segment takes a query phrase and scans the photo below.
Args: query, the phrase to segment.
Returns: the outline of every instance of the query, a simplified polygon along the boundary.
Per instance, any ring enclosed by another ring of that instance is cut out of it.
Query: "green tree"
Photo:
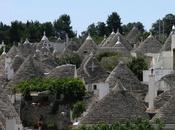
[[[160,19],[158,20],[154,23],[153,23],[151,31],[155,34],[158,35],[159,34],[159,30],[162,35],[164,29],[164,33],[167,37],[169,35],[172,29],[173,24],[175,24],[175,15],[171,14],[168,14],[164,16],[163,19]]]
[[[21,22],[15,21],[13,22],[11,22],[11,26],[10,30],[9,34],[10,32],[9,36],[10,34],[10,42],[20,42],[22,37],[23,31],[25,29],[25,25]]]
[[[0,42],[3,41],[6,43],[10,43],[9,30],[10,28],[11,27],[4,24],[1,22],[0,23]]]
[[[75,119],[81,116],[82,113],[86,110],[85,105],[85,103],[81,101],[79,101],[73,105],[73,111],[72,109],[73,112],[72,117],[73,115],[73,119]]]
[[[70,53],[72,54],[65,54],[56,59],[56,62],[60,65],[67,64],[71,64],[76,65],[77,68],[79,68],[81,64],[81,59],[79,55],[74,53]]]
[[[54,27],[57,32],[58,34],[59,32],[59,35],[63,38],[65,38],[65,34],[67,33],[69,37],[75,37],[76,34],[73,32],[71,24],[70,16],[65,14],[63,15],[62,15],[58,18],[60,19],[55,20],[54,23]]]
[[[18,84],[14,88],[15,93],[17,91],[21,92],[25,98],[29,99],[30,95],[30,92],[39,92],[48,90],[55,94],[56,96],[57,99],[58,97],[59,99],[60,95],[64,95],[64,102],[69,103],[71,104],[83,99],[83,97],[85,94],[85,87],[83,83],[80,79],[66,78],[61,79],[55,78],[33,78],[35,79],[27,80],[23,81]]]
[[[90,25],[89,24],[87,31],[88,34],[89,32],[91,36],[97,36],[97,29],[94,23]]]
[[[47,37],[50,37],[55,35],[55,30],[51,22],[46,22],[42,24],[41,27],[41,31],[44,32],[45,30]]]
[[[108,16],[107,21],[106,20],[108,30],[108,34],[110,34],[113,29],[116,33],[117,29],[119,29],[121,31],[122,31],[121,28],[121,19],[117,12],[113,12],[112,14]]]
[[[79,127],[72,130],[163,130],[164,126],[163,124],[162,126],[162,122],[155,123],[156,125],[154,128],[151,123],[150,124],[149,120],[141,119],[137,119],[135,120],[131,120],[124,123],[120,122],[111,124],[108,124],[104,122],[105,123],[101,123],[92,125],[79,126],[81,127]]]
[[[131,30],[134,26],[138,28],[138,30],[142,33],[145,31],[144,28],[143,24],[140,22],[132,22],[134,23],[129,23],[125,25],[122,26],[123,34],[127,34],[130,32],[128,31],[132,31]]]
[[[148,69],[148,65],[146,61],[143,57],[139,57],[137,58],[133,57],[132,59],[128,64],[128,66],[132,71],[138,78],[138,79],[142,81],[143,77],[143,70],[147,70]]]
[[[103,37],[105,35],[107,35],[107,28],[105,23],[103,22],[98,22],[96,27],[97,31],[97,35]]]

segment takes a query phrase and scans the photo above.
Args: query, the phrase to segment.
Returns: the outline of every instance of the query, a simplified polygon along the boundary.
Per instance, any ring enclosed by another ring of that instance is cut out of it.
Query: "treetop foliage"
[[[155,128],[153,125],[152,127],[152,124],[148,121],[150,120],[146,120],[144,119],[139,118],[135,120],[128,121],[125,123],[121,123],[119,122],[111,124],[104,123],[100,123],[95,125],[86,126],[84,125],[74,129],[72,130],[163,130],[164,126],[163,122],[162,122],[159,120],[157,120]]]
[[[137,57],[139,58],[132,57],[132,59],[128,64],[128,66],[132,71],[138,78],[138,79],[142,81],[143,77],[143,70],[147,70],[148,69],[148,65],[146,61],[143,57]]]
[[[159,33],[163,34],[164,32],[165,36],[168,36],[170,33],[172,29],[172,27],[175,23],[175,15],[171,14],[168,14],[166,15],[161,19],[159,19],[154,23],[153,23],[151,31],[155,34],[158,35]]]
[[[4,40],[6,44],[12,44],[13,42],[17,43],[18,42],[24,41],[27,37],[31,42],[41,41],[40,40],[43,35],[44,30],[45,31],[47,36],[50,37],[52,36],[53,37],[55,36],[60,37],[65,40],[65,36],[67,33],[70,38],[77,36],[76,35],[76,34],[72,29],[70,17],[69,15],[63,14],[58,19],[53,22],[49,22],[41,23],[38,21],[28,21],[25,23],[16,20],[16,21],[11,22],[11,24],[10,26],[6,25],[1,22],[0,25],[0,41]]]
[[[79,79],[67,78],[62,79],[54,78],[34,78],[34,79],[23,81],[17,85],[14,89],[14,91],[18,91],[22,93],[24,97],[30,97],[30,92],[39,92],[48,90],[57,95],[57,97],[60,97],[61,94],[64,95],[64,100],[68,102],[74,102],[78,100],[82,100],[82,99],[85,94],[85,86],[83,82]]]

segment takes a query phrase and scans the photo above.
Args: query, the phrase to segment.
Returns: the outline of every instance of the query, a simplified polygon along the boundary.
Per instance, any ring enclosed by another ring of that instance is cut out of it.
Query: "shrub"
[[[153,127],[151,123],[148,121],[150,120],[138,119],[134,121],[129,121],[125,123],[121,123],[117,122],[119,123],[110,124],[102,123],[94,125],[86,126],[82,126],[78,128],[73,129],[76,130],[162,130],[163,128],[163,126],[161,122],[157,123],[156,127]]]
[[[64,101],[69,103],[73,103],[79,100],[82,100],[84,95],[85,95],[85,86],[83,82],[79,79],[67,78],[62,79],[52,78],[36,78],[34,79],[23,81],[17,85],[14,89],[16,90],[14,91],[19,91],[23,94],[24,98],[29,97],[30,97],[30,92],[34,91],[37,92],[49,90],[50,91],[56,95],[56,99],[58,97],[60,97],[60,95],[64,95]]]
[[[138,79],[142,81],[143,79],[143,70],[147,70],[148,69],[148,65],[146,61],[143,57],[139,57],[137,58],[133,57],[132,59],[128,64],[128,66],[132,71],[138,78]]]
[[[57,58],[56,62],[60,65],[67,64],[71,64],[76,65],[77,68],[79,68],[81,64],[81,59],[79,55],[74,53],[70,54],[67,54],[63,55],[58,58]]]
[[[73,109],[73,116],[72,114],[73,118],[74,119],[80,117],[82,113],[86,110],[85,107],[85,103],[81,101],[78,101],[78,102],[74,104]]]

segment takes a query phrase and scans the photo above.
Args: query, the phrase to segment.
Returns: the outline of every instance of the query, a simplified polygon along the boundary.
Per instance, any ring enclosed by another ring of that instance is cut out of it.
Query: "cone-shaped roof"
[[[161,49],[162,45],[151,33],[150,36],[149,36],[140,44],[136,50],[137,51],[143,53],[159,53],[160,49]]]
[[[169,85],[170,89],[171,89],[175,88],[175,79],[174,81],[175,77],[175,73],[171,73],[173,74],[169,74],[164,76],[160,79],[160,81],[164,81],[165,82]]]
[[[171,39],[172,33],[171,33],[166,40],[164,44],[161,49],[161,51],[170,51],[171,49]]]
[[[15,45],[13,45],[8,52],[7,55],[13,58],[17,55],[19,50],[18,49]]]
[[[51,71],[48,75],[48,77],[64,78],[74,78],[76,74],[75,75],[76,71],[76,66],[71,64],[68,64],[64,65],[58,66],[52,70]]]
[[[155,109],[159,109],[166,104],[169,100],[174,94],[175,93],[175,89],[170,89],[172,90],[168,90],[164,92],[158,96],[154,99],[154,103]]]
[[[168,100],[169,101],[162,106],[164,107],[161,107],[158,113],[153,117],[152,121],[156,121],[157,118],[163,121],[164,121],[165,124],[174,124],[175,120],[175,96],[174,95]]]
[[[18,54],[19,56],[27,58],[29,55],[34,54],[36,49],[35,50],[35,46],[33,46],[30,44],[24,44],[20,46],[19,45],[18,50],[19,50],[17,54],[15,56]]]
[[[146,89],[147,88],[143,87],[143,83],[142,85],[141,83],[131,70],[127,67],[127,65],[122,62],[120,62],[114,69],[110,74],[106,80],[106,82],[108,82],[110,86],[110,87],[114,87],[119,79],[123,85],[124,83],[124,87],[125,86],[127,90],[132,91],[136,91],[140,90],[142,91]]]
[[[79,49],[78,52],[80,55],[87,55],[91,53],[92,51],[93,53],[97,50],[98,46],[97,45],[90,36],[91,35],[89,35]]]
[[[134,26],[131,31],[130,31],[126,37],[126,39],[130,42],[133,47],[134,45],[135,44],[139,42],[139,37],[141,32],[139,30],[136,26]]]
[[[119,121],[120,122],[125,122],[128,120],[130,120],[138,118],[138,117],[147,118],[148,116],[145,112],[145,106],[139,101],[130,93],[126,91],[118,91],[118,89],[113,89],[111,92],[98,102],[91,107],[87,115],[85,117],[84,116],[80,122],[82,124],[96,124],[101,122],[105,122],[109,124],[115,123]],[[123,85],[119,83],[118,86],[118,88],[123,88],[119,85]]]
[[[93,82],[104,81],[108,75],[104,68],[103,68],[93,54],[92,53],[83,60],[81,65],[79,69],[78,70],[78,75],[79,75],[83,78],[84,78],[86,82],[91,83]]]
[[[113,37],[110,41],[111,42],[107,42],[109,43],[104,46],[107,47],[111,47],[115,46],[115,45],[118,40],[118,38],[120,38],[120,42],[129,50],[133,49],[132,48],[132,46],[130,44],[125,38],[122,34],[120,34],[119,30]]]
[[[102,47],[106,47],[111,41],[112,39],[115,35],[114,31],[112,31],[112,32],[107,39],[106,37],[105,40],[103,42]]]
[[[40,67],[38,62],[35,60],[34,60],[32,56],[28,56],[28,57],[23,63],[15,74],[13,79],[8,83],[8,87],[14,86],[15,85],[19,83],[24,80],[28,80],[35,77],[39,77],[43,76],[43,70],[41,70],[41,67]]]
[[[0,82],[1,84],[1,81],[4,77],[5,79],[5,56],[1,55],[0,58],[0,80],[1,78]]]
[[[20,121],[19,115],[17,113],[8,96],[5,90],[0,87],[0,113],[1,117],[2,115],[6,118],[15,118],[17,121],[18,124]]]
[[[14,70],[15,73],[23,62],[24,60],[24,59],[18,55],[16,55],[13,60],[12,65],[13,68]]]
[[[47,39],[46,34],[44,30],[43,36],[41,40],[41,42],[49,42],[48,37]]]

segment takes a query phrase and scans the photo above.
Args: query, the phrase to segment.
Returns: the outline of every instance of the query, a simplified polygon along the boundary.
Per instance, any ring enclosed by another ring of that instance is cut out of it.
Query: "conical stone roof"
[[[78,54],[82,56],[85,55],[89,55],[92,51],[94,54],[97,49],[99,47],[97,45],[89,35],[81,46],[78,51]]]
[[[13,58],[18,54],[19,49],[14,45],[13,45],[8,52],[7,55]]]
[[[23,62],[24,60],[24,59],[18,55],[16,55],[13,60],[12,62],[12,66],[14,70],[15,73]]]
[[[43,76],[43,70],[41,70],[41,69],[38,62],[35,60],[34,60],[32,56],[28,56],[28,57],[23,63],[15,74],[13,79],[8,83],[8,87],[14,86],[22,81],[27,80],[28,80],[35,77],[39,77]]]
[[[76,71],[76,66],[71,64],[68,64],[64,65],[58,66],[51,71],[48,75],[48,77],[59,78],[74,78],[76,74],[75,75]]]
[[[9,98],[5,90],[3,90],[0,86],[0,118],[2,118],[2,116],[7,119],[8,117],[10,119],[15,118],[18,124],[19,122],[20,124],[20,120],[19,116],[16,111]]]
[[[126,38],[127,39],[133,48],[134,44],[138,43],[139,41],[139,37],[141,33],[138,29],[138,28],[134,26],[131,31],[130,31],[126,37]]]
[[[96,124],[102,122],[104,122],[110,124],[118,122],[126,122],[126,121],[135,119],[140,117],[143,118],[148,118],[148,116],[145,112],[145,106],[132,95],[132,93],[125,91],[117,91],[119,90],[114,88],[111,92],[98,102],[91,107],[87,115],[81,119],[80,124]],[[119,87],[117,88],[123,88],[121,87],[117,86]],[[123,84],[119,84],[117,85],[121,85]]]
[[[162,48],[162,44],[154,37],[153,37],[151,33],[150,36],[149,36],[140,44],[136,50],[137,51],[143,53],[159,53],[160,49]]]
[[[131,91],[135,91],[139,90],[137,91],[141,90],[141,91],[145,90],[145,87],[143,87],[143,84],[141,84],[137,77],[134,74],[127,66],[127,65],[122,62],[120,62],[113,70],[110,74],[106,80],[107,84],[108,82],[111,88],[113,88],[116,84],[119,79],[123,85],[124,83],[124,87],[125,86],[127,90]]]
[[[172,90],[168,90],[162,93],[154,99],[154,103],[155,109],[159,109],[167,103],[171,98],[174,94],[175,93],[175,89],[170,89]]]
[[[163,81],[167,83],[170,88],[168,89],[174,89],[175,87],[175,73],[171,73],[173,74],[169,74],[164,76],[159,80],[162,81]]]
[[[163,46],[162,45],[161,51],[170,51],[171,49],[171,38],[172,34],[170,34],[166,40]]]
[[[107,44],[103,47],[114,47],[117,41],[118,41],[118,37],[119,37],[122,44],[129,50],[133,49],[132,48],[132,46],[130,44],[121,33],[120,35],[120,32],[117,32],[108,43],[109,44]]]
[[[115,35],[115,33],[113,32],[109,35],[110,36],[106,38],[102,43],[102,47],[104,47],[108,46],[108,45],[111,41],[112,39]]]
[[[79,69],[78,70],[78,75],[83,78],[84,78],[87,83],[92,83],[96,82],[96,83],[100,81],[104,81],[108,75],[108,74],[105,70],[100,64],[93,54],[92,53],[83,60],[81,65]]]
[[[173,95],[169,100],[168,102],[163,105],[163,107],[161,107],[158,113],[154,116],[152,120],[153,122],[156,121],[157,118],[163,121],[164,121],[165,124],[174,124],[175,120],[175,95]]]

